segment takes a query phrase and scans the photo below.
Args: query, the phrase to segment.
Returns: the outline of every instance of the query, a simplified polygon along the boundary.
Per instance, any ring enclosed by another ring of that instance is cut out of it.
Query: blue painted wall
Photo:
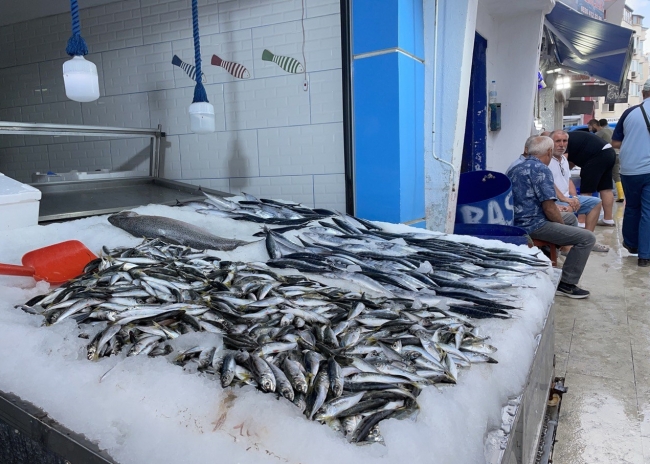
[[[472,67],[467,111],[464,143],[461,167],[461,173],[486,169],[487,110],[487,40],[476,32],[474,43]]]
[[[422,59],[424,53],[422,7],[422,0],[353,0],[353,32],[354,42],[353,79],[354,105],[356,214],[364,218],[394,222],[409,222],[424,217],[424,64],[416,58]],[[360,57],[355,55],[378,52],[376,56]]]

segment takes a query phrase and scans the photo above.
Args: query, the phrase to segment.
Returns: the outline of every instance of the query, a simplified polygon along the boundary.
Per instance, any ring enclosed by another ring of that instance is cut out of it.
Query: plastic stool
[[[550,251],[550,259],[553,267],[557,267],[557,250],[559,246],[550,242],[538,239],[533,239],[533,245],[540,248],[543,246],[548,246]]]

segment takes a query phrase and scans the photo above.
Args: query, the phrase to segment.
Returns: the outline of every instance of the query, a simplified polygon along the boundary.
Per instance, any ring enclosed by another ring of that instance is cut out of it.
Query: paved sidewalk
[[[650,269],[637,267],[637,257],[631,257],[622,246],[621,228],[623,207],[615,210],[616,228],[596,227],[597,241],[611,247],[608,253],[592,252],[579,286],[591,291],[590,299],[574,300],[558,296],[555,300],[556,318],[555,327],[556,376],[566,376],[565,384],[569,388],[562,405],[553,460],[554,464],[637,463],[650,464]]]

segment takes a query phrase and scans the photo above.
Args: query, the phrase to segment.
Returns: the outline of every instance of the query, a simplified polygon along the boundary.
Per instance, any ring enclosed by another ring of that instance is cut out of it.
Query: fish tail
[[[262,60],[267,61],[273,61],[274,55],[270,51],[265,49],[263,52],[262,56]]]
[[[172,59],[172,63],[175,67],[176,66],[180,67],[182,63],[181,59],[176,55],[174,55]]]
[[[215,66],[221,66],[221,65],[223,61],[221,58],[216,55],[213,55],[211,60],[211,64]]]

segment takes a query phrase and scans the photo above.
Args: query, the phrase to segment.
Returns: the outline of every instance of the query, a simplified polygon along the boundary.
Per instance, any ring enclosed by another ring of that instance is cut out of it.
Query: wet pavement
[[[592,252],[579,285],[592,293],[587,300],[574,300],[559,296],[555,299],[556,318],[555,332],[556,376],[566,376],[568,391],[563,398],[552,463],[561,464],[630,463],[650,464],[650,268],[638,268],[636,257],[632,257],[622,246],[621,224],[623,207],[615,209],[616,227],[596,227],[597,241],[610,247],[608,254]]]

